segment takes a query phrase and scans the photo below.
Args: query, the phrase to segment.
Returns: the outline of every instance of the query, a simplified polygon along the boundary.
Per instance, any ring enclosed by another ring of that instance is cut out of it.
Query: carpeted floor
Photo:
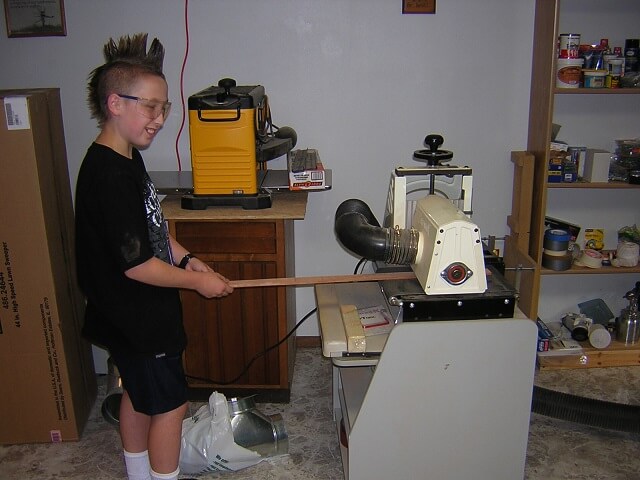
[[[331,365],[318,348],[299,348],[297,355],[290,404],[259,404],[258,409],[267,415],[282,414],[289,438],[289,455],[266,459],[257,465],[234,473],[202,475],[203,479],[226,478],[230,480],[264,479],[269,480],[336,480],[344,478],[331,409]],[[526,480],[585,479],[636,480],[640,477],[640,436],[584,426],[532,414],[525,476]],[[106,390],[106,378],[101,376],[99,395],[81,441],[68,443],[0,446],[0,480],[84,479],[101,480],[124,479],[125,474],[117,431],[101,417],[100,406]],[[640,405],[640,367],[537,372],[536,383],[541,386],[600,399]],[[193,414],[201,404],[191,404],[190,410]]]

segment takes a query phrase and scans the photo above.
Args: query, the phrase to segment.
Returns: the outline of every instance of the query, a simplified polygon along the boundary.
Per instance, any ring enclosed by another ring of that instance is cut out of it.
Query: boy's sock
[[[128,477],[129,480],[151,480],[150,469],[151,471],[148,453],[146,450],[138,453],[131,453],[124,450],[125,463]]]
[[[153,469],[150,470],[151,478],[153,480],[177,480],[180,470],[179,468],[174,471],[175,472],[164,474],[157,473],[152,470]]]

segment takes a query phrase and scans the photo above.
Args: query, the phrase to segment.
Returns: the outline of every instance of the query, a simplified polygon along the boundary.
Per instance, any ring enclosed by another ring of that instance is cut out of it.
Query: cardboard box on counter
[[[595,149],[588,148],[586,151],[584,170],[584,180],[588,182],[608,182],[609,176],[609,170],[611,162],[611,152]]]
[[[0,190],[2,197],[0,204],[0,301],[0,377],[3,386],[0,398],[0,443],[5,444],[70,441],[79,439],[96,397],[97,390],[90,345],[80,337],[80,331],[84,309],[84,300],[77,286],[75,265],[73,208],[66,156],[59,89],[0,90],[2,113],[0,120],[0,142],[3,151],[0,160]]]
[[[327,177],[324,166],[320,160],[316,149],[306,149],[317,158],[317,162],[314,168],[296,171],[292,167],[291,162],[293,157],[304,154],[304,150],[294,150],[289,153],[290,157],[289,162],[289,187],[291,191],[302,190],[324,190],[327,186]]]

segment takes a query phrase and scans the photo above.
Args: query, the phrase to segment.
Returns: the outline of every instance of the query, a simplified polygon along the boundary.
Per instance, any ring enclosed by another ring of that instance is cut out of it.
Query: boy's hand
[[[206,298],[223,297],[233,292],[233,288],[229,284],[229,280],[225,277],[215,271],[205,263],[196,257],[193,257],[188,263],[185,268],[185,270],[204,273],[208,275],[203,276],[203,280],[197,291]]]
[[[228,279],[216,272],[203,262],[195,257],[191,258],[184,270],[170,265],[154,256],[145,262],[129,269],[124,272],[127,277],[139,282],[157,286],[189,289],[197,292],[207,298],[228,296],[234,290]]]
[[[196,257],[192,257],[186,265],[185,270],[203,272],[213,272],[213,270],[205,263]]]
[[[208,271],[202,273],[203,280],[197,290],[200,294],[207,298],[220,297],[224,297],[232,293],[234,289],[229,284],[229,280],[208,267]]]

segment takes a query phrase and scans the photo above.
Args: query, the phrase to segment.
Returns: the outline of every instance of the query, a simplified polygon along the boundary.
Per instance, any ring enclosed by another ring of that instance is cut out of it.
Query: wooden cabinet
[[[183,313],[188,342],[184,360],[192,399],[206,399],[214,389],[230,396],[258,395],[258,401],[285,402],[289,400],[295,350],[295,334],[278,347],[267,350],[282,340],[295,325],[295,289],[282,287],[238,288],[233,294],[223,299],[205,299],[193,291],[182,291]],[[272,208],[262,210],[244,210],[233,207],[211,208],[199,211],[180,209],[180,198],[168,197],[161,203],[172,234],[185,248],[226,277],[233,280],[284,277],[294,277],[294,220],[304,219],[307,193],[283,193],[274,196]]]
[[[595,278],[598,285],[606,285],[620,297],[633,286],[637,278],[630,276],[617,280],[619,274],[640,274],[640,268],[613,268],[592,269],[575,266],[566,271],[554,271],[541,267],[546,216],[561,216],[563,220],[580,225],[584,228],[606,226],[610,236],[604,248],[614,249],[616,228],[638,222],[637,203],[640,198],[638,186],[619,183],[567,183],[549,184],[546,179],[553,123],[561,125],[559,138],[573,144],[612,151],[615,139],[638,137],[640,104],[640,88],[616,89],[564,89],[556,87],[556,43],[560,33],[581,33],[583,43],[598,43],[601,38],[608,38],[610,46],[624,46],[625,38],[639,38],[640,3],[632,0],[618,0],[605,3],[593,0],[536,0],[535,15],[528,140],[526,152],[514,152],[512,158],[515,169],[512,214],[507,221],[511,231],[505,249],[505,261],[512,269],[507,276],[518,288],[520,293],[519,306],[529,318],[536,318],[548,292],[559,296],[565,290],[579,293],[589,298],[588,285]],[[569,306],[586,298],[577,298],[575,302],[567,300]],[[553,284],[545,289],[546,282]]]

